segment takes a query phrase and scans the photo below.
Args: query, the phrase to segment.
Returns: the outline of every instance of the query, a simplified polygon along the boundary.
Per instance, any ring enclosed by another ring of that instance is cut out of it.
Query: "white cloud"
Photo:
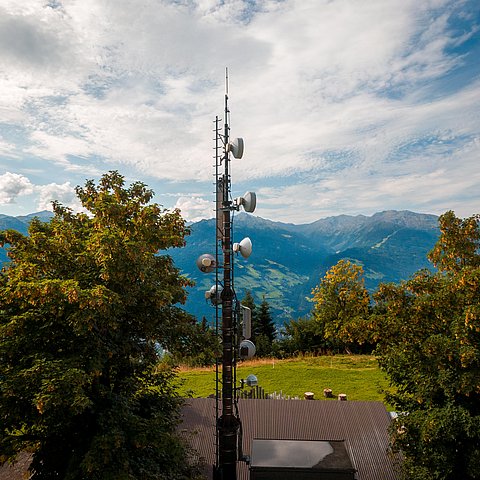
[[[0,138],[0,156],[12,157],[16,157],[17,155],[15,145],[11,143],[4,141]]]
[[[75,193],[73,186],[68,181],[63,184],[52,183],[45,185],[37,185],[35,189],[38,195],[37,210],[52,210],[52,201],[58,201],[65,206],[71,208],[75,211],[82,211],[83,208]]]
[[[202,219],[215,217],[214,204],[210,201],[205,200],[201,198],[195,197],[179,197],[174,207],[180,209],[182,216],[188,221],[192,222],[196,222]]]
[[[5,52],[6,68],[0,74],[3,95],[0,105],[11,120],[29,124],[29,132],[27,152],[58,163],[70,155],[97,155],[114,164],[133,165],[141,171],[157,177],[175,180],[210,177],[201,164],[201,150],[209,151],[208,132],[212,116],[212,94],[217,91],[211,77],[218,58],[227,58],[231,50],[237,51],[238,60],[247,66],[261,54],[261,48],[245,34],[229,35],[227,27],[221,23],[205,24],[187,8],[154,1],[145,2],[141,8],[129,2],[78,2],[72,1],[60,8],[40,8],[36,2],[30,2],[24,11],[9,2],[2,16],[3,33],[0,37],[0,53]],[[209,55],[198,55],[198,47]]]
[[[409,158],[404,164],[386,165],[376,171],[353,169],[343,171],[341,176],[333,175],[317,176],[310,179],[306,175],[302,183],[281,187],[259,188],[256,214],[263,217],[296,223],[308,223],[323,217],[344,214],[372,214],[378,211],[393,209],[399,210],[404,209],[420,212],[441,214],[450,209],[454,209],[458,215],[468,216],[479,212],[480,196],[478,189],[480,182],[480,170],[476,167],[480,153],[480,136],[460,148],[447,157],[436,154],[434,148],[427,154]]]
[[[0,205],[14,203],[19,196],[31,194],[33,190],[33,186],[27,177],[18,174],[7,172],[0,176]]]
[[[52,210],[52,201],[56,200],[66,206],[71,208],[77,212],[83,209],[75,193],[73,186],[68,182],[61,184],[52,183],[43,185],[35,185],[25,176],[9,172],[0,176],[0,205],[6,205],[16,203],[26,196],[31,196],[37,199],[35,207],[36,211],[45,210]],[[32,205],[32,212],[34,208]]]
[[[245,0],[130,1],[76,0],[51,2],[3,0],[0,10],[0,125],[21,127],[25,132],[21,138],[1,140],[0,154],[16,154],[27,162],[32,158],[53,173],[52,182],[60,186],[73,175],[97,176],[110,169],[126,170],[132,175],[175,182],[194,182],[210,194],[212,176],[212,120],[223,112],[224,66],[230,66],[231,134],[246,138],[245,158],[232,164],[232,181],[288,185],[265,190],[268,203],[287,189],[304,195],[303,202],[290,203],[290,211],[270,209],[272,215],[309,218],[340,208],[347,213],[353,209],[381,209],[385,203],[399,209],[407,203],[433,209],[458,200],[462,188],[452,187],[446,179],[476,178],[476,167],[458,154],[480,136],[480,83],[470,80],[446,93],[437,83],[472,59],[453,50],[479,29],[472,20],[456,38],[451,31],[451,12],[470,10],[474,2],[442,0],[365,0],[295,0],[254,2]],[[200,197],[178,200],[193,219],[208,214]],[[301,184],[307,176],[316,179],[310,190]],[[408,188],[416,184],[429,186],[422,189]],[[308,204],[308,213],[298,208]],[[472,192],[469,202],[479,198]]]

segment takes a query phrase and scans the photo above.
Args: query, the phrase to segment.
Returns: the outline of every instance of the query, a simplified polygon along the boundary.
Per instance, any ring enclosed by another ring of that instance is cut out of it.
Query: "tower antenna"
[[[228,80],[229,80],[228,73],[228,67],[226,67],[225,72],[225,93],[227,97],[229,93],[228,89],[229,85]]]
[[[240,341],[237,324],[239,310],[234,287],[234,268],[233,253],[240,253],[243,258],[248,258],[253,250],[249,237],[238,243],[233,243],[233,212],[242,208],[248,212],[254,212],[257,198],[253,192],[248,192],[242,197],[231,200],[230,154],[236,159],[241,159],[244,151],[244,143],[242,137],[230,140],[229,129],[228,88],[228,68],[225,69],[225,115],[222,135],[218,115],[215,120],[215,148],[216,206],[216,246],[215,255],[203,254],[197,260],[197,266],[203,273],[211,273],[215,271],[215,284],[206,294],[206,298],[210,300],[215,307],[215,329],[217,333],[221,324],[222,355],[221,362],[221,382],[219,376],[219,359],[216,363],[216,462],[214,472],[214,480],[236,480],[237,476],[236,467],[239,460],[245,461],[246,457],[242,456],[242,428],[237,406],[236,368],[237,358],[250,358],[249,349],[245,353],[245,346]],[[218,384],[221,383],[221,392]]]

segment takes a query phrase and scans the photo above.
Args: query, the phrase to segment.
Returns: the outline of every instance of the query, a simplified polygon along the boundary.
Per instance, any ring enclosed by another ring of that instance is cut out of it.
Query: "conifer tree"
[[[276,332],[275,324],[271,315],[270,310],[270,306],[264,295],[261,305],[260,305],[257,317],[257,321],[259,334],[265,335],[271,343],[275,340]]]
[[[264,295],[261,305],[260,304],[256,319],[256,340],[257,356],[264,356],[272,354],[272,344],[275,338],[276,332],[275,325],[270,312],[270,306]]]

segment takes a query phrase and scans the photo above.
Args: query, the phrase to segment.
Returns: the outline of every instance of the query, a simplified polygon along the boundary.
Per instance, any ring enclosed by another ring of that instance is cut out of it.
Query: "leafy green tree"
[[[276,331],[274,322],[270,312],[270,305],[264,296],[261,304],[260,305],[256,316],[255,329],[255,343],[258,357],[272,355],[272,345],[276,335]]]
[[[192,330],[188,338],[188,343],[184,348],[169,352],[170,358],[170,364],[175,365],[185,365],[189,367],[201,367],[214,365],[216,361],[221,355],[221,347],[219,337],[213,328],[208,323],[206,318],[203,316],[201,322],[191,326]]]
[[[449,272],[456,272],[468,266],[473,267],[480,267],[480,257],[479,253],[480,245],[480,232],[478,225],[480,215],[476,215],[463,219],[456,217],[453,211],[448,211],[439,217],[439,225],[441,233],[438,241],[431,252],[427,256],[440,271]]]
[[[98,185],[91,181],[76,189],[77,196],[89,214],[74,212],[54,202],[54,216],[48,224],[33,219],[27,237],[15,231],[0,232],[0,244],[9,248],[10,263],[0,274],[0,462],[13,459],[21,451],[33,452],[31,479],[176,479],[191,474],[185,460],[186,448],[175,432],[179,419],[179,402],[174,387],[172,370],[157,366],[158,344],[174,352],[188,345],[194,319],[176,305],[185,301],[185,287],[189,282],[180,275],[169,256],[156,254],[160,250],[182,246],[188,230],[178,211],[167,212],[151,201],[153,192],[137,181],[127,188],[121,175],[112,171],[102,177]]]
[[[470,480],[480,478],[480,260],[477,246],[480,232],[477,215],[461,221],[451,212],[447,212],[440,220],[441,234],[437,244],[429,256],[437,265],[439,272],[420,271],[401,285],[381,285],[375,296],[376,329],[382,332],[377,349],[380,366],[389,375],[394,390],[386,397],[401,414],[391,430],[393,448],[403,453],[404,478],[420,480],[448,480],[459,479]]]
[[[315,354],[324,352],[326,348],[326,344],[323,332],[318,323],[312,317],[302,317],[297,319],[292,319],[284,325],[282,335],[274,345],[274,351],[277,356],[281,357],[307,353],[313,353]]]
[[[351,348],[369,341],[366,327],[369,321],[369,310],[370,298],[364,284],[363,271],[362,267],[345,260],[341,260],[328,270],[318,286],[314,288],[312,292],[314,305],[312,316],[317,323],[325,339],[333,349],[345,348]]]

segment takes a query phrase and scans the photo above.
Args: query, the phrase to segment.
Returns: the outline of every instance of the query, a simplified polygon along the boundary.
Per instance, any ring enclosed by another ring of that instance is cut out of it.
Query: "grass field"
[[[314,393],[316,399],[322,399],[324,388],[331,388],[335,398],[340,393],[346,393],[349,400],[383,401],[383,395],[380,389],[388,387],[388,381],[378,367],[375,357],[366,355],[338,355],[334,356],[308,357],[283,360],[258,360],[240,363],[237,368],[237,381],[251,374],[257,375],[259,385],[269,393],[282,391],[284,395],[296,396],[303,398],[305,392],[309,391]],[[182,383],[180,388],[181,394],[196,397],[207,397],[215,392],[215,375],[214,368],[208,369],[181,369],[178,373]]]

